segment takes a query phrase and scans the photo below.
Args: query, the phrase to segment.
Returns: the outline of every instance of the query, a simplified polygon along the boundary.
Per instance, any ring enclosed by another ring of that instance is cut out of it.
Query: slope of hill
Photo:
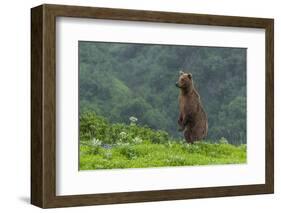
[[[204,165],[227,164],[237,164],[246,163],[246,145],[235,146],[230,144],[224,137],[219,140],[211,143],[208,141],[201,141],[191,145],[182,140],[177,140],[169,137],[167,132],[153,130],[148,127],[137,125],[137,118],[131,118],[129,125],[119,123],[111,124],[103,118],[92,113],[86,113],[81,115],[80,120],[80,124],[81,128],[80,133],[80,170],[130,168],[164,167],[171,166],[185,166]]]
[[[246,49],[240,48],[226,48],[206,47],[163,45],[127,44],[118,43],[86,42],[80,41],[79,46],[79,75],[80,113],[92,111],[107,118],[113,123],[128,122],[128,117],[133,116],[137,117],[139,124],[148,126],[156,130],[164,130],[175,138],[183,137],[177,130],[178,102],[177,104],[178,90],[175,86],[179,69],[184,69],[192,72],[195,85],[199,93],[209,120],[209,130],[208,139],[215,141],[224,136],[232,144],[246,143]]]

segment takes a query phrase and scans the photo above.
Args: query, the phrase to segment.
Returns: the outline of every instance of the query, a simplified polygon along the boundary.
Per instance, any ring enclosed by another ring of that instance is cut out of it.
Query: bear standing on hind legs
[[[208,125],[207,116],[203,108],[198,92],[195,90],[191,74],[180,71],[180,75],[177,83],[176,84],[177,87],[180,88],[179,101],[179,110],[180,110],[178,122],[179,127],[179,131],[184,131],[184,137],[188,143],[192,143],[195,141],[204,139],[207,135],[208,129]]]

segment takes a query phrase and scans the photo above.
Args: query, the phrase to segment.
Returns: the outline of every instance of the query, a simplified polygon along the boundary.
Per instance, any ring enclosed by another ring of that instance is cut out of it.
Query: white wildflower
[[[226,138],[222,137],[219,141],[219,143],[224,144],[228,144],[228,142]]]
[[[93,138],[91,142],[91,145],[94,146],[100,146],[102,143],[103,142],[95,138]]]
[[[138,137],[136,137],[132,140],[134,144],[135,143],[137,144],[142,143],[142,139],[141,138],[137,136]]]
[[[128,119],[131,121],[131,124],[136,124],[136,123],[138,120],[136,117],[132,116]]]
[[[126,146],[131,145],[129,143],[125,143],[120,141],[115,144],[118,146]]]
[[[126,138],[127,134],[126,132],[120,132],[119,134],[123,140],[123,138]]]

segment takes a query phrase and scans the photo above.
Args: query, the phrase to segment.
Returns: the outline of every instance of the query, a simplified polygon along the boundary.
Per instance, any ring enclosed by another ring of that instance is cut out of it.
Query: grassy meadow
[[[137,118],[131,117],[128,124],[111,124],[103,118],[93,113],[85,113],[80,118],[80,170],[107,169],[132,168],[162,167],[177,166],[213,165],[218,164],[237,164],[246,163],[246,144],[236,145],[231,145],[224,137],[217,141],[202,141],[192,144],[188,144],[183,140],[170,138],[168,134],[164,131],[154,130],[144,126],[137,125]]]
[[[85,41],[79,41],[79,111],[80,121],[79,126],[80,144],[80,170],[132,168],[184,166],[246,163],[247,131],[246,127],[247,101],[246,69],[247,53],[247,48],[213,47],[179,45],[143,44]],[[208,117],[208,134],[205,141],[199,141],[191,145],[186,143],[181,132],[178,132],[177,122],[179,113],[178,98],[179,90],[175,85],[179,70],[192,73],[194,84]]]

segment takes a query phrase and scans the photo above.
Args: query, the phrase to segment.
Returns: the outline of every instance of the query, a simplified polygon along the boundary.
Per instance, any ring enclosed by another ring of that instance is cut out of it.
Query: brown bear
[[[180,92],[178,102],[179,100],[179,120],[178,118],[179,131],[184,131],[184,137],[188,143],[192,143],[196,141],[204,139],[207,135],[208,131],[208,121],[207,116],[204,110],[198,93],[194,87],[192,76],[192,74],[180,71],[180,75],[178,81],[176,84],[177,87],[180,88]]]

